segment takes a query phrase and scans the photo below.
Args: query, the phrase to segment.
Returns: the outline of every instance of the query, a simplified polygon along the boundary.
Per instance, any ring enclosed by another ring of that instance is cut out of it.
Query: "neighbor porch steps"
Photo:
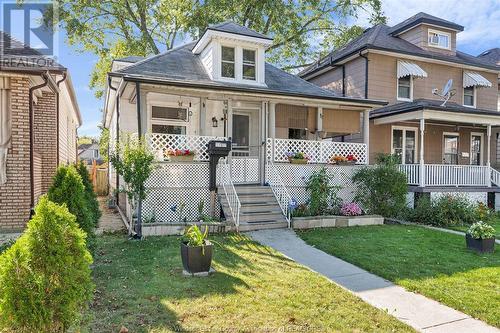
[[[245,231],[265,229],[286,228],[288,224],[282,213],[281,209],[270,187],[258,185],[235,185],[236,192],[241,203],[239,231]],[[227,220],[233,223],[227,202],[222,187],[218,191],[220,201]]]

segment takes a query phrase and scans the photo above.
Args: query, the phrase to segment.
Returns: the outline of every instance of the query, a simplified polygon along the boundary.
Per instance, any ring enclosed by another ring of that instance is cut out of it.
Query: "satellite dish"
[[[441,92],[436,88],[432,89],[432,93],[435,95],[440,96],[445,101],[440,105],[442,106],[446,106],[447,101],[453,96],[456,94],[456,90],[452,88],[453,83],[453,79],[449,79],[443,88],[442,92]]]

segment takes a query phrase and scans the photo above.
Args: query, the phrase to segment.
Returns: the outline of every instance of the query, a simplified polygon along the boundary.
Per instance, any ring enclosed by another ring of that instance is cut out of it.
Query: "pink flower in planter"
[[[356,203],[354,202],[350,202],[352,203],[344,203],[342,206],[340,211],[342,215],[347,216],[357,216],[362,215],[362,210],[360,206]]]

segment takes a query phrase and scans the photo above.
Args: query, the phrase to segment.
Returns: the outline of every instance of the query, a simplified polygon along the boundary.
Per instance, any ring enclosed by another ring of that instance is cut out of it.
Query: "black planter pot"
[[[202,246],[192,247],[186,245],[186,242],[181,242],[181,256],[184,270],[190,273],[194,273],[209,272],[211,265],[213,250],[213,246],[208,240],[206,245]]]
[[[466,234],[466,244],[468,249],[471,249],[476,251],[480,253],[490,252],[494,252],[495,238],[483,239],[474,239],[470,234]]]

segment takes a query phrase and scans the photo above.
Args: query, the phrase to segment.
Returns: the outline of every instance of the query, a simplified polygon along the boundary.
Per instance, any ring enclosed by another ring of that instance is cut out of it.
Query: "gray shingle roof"
[[[442,19],[428,14],[423,12],[419,12],[413,16],[392,27],[390,33],[395,35],[408,29],[415,26],[423,23],[430,24],[452,29],[454,30],[463,31],[464,27],[460,25],[453,22]]]
[[[500,48],[495,48],[485,51],[478,56],[478,58],[485,59],[483,60],[488,61],[493,64],[499,65],[500,63]]]
[[[58,63],[53,58],[43,55],[38,51],[28,46],[4,32],[0,30],[0,69],[5,70],[25,70],[32,71],[36,70],[43,71],[49,70],[64,71],[67,69]]]
[[[139,56],[128,56],[126,57],[114,59],[114,61],[117,61],[131,63],[135,63],[137,62],[145,59],[145,57]]]
[[[384,24],[380,24],[368,29],[361,35],[346,45],[342,48],[335,50],[318,62],[312,65],[299,73],[299,76],[304,77],[319,70],[361,51],[367,49],[374,49],[387,51],[404,54],[420,56],[425,58],[441,60],[445,61],[491,69],[500,70],[500,67],[493,64],[488,60],[457,51],[455,55],[445,55],[441,53],[429,51],[421,48],[414,44],[391,34],[394,29]]]
[[[445,106],[440,105],[444,102],[441,100],[417,99],[411,102],[403,102],[379,108],[370,112],[370,118],[379,118],[397,114],[421,110],[425,109],[457,113],[478,114],[500,116],[500,112],[489,110],[472,108],[448,101]]]
[[[192,42],[158,55],[153,56],[122,69],[118,70],[110,75],[118,75],[145,81],[150,80],[160,80],[179,85],[185,85],[216,89],[222,89],[244,91],[250,91],[262,93],[272,93],[284,95],[303,96],[317,98],[356,100],[356,99],[343,97],[336,95],[333,91],[327,90],[306,81],[294,75],[288,73],[268,63],[265,66],[265,82],[267,86],[257,86],[226,82],[215,81],[211,79],[205,70],[199,55],[195,55],[191,51],[196,42]],[[368,101],[360,99],[358,101],[363,101],[385,105],[386,103],[378,101]]]
[[[211,30],[230,33],[247,36],[266,39],[272,40],[272,38],[241,25],[235,23],[230,21],[229,21],[218,24],[209,26],[206,30]]]

